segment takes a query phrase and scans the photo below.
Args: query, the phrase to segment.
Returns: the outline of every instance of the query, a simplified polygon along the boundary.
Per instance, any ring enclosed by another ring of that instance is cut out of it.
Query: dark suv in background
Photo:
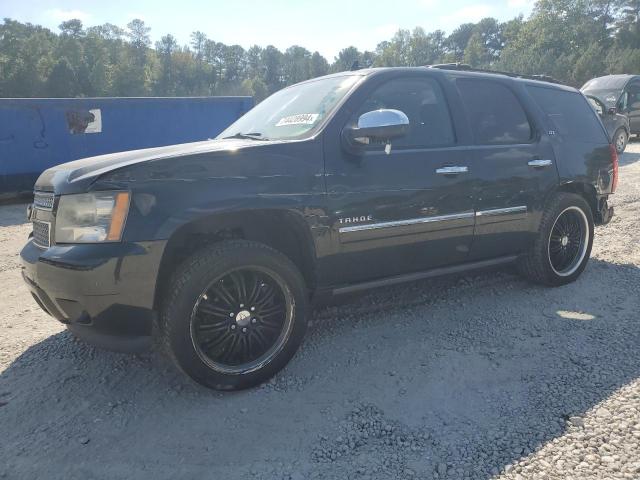
[[[625,145],[629,135],[640,135],[640,75],[619,74],[617,75],[609,75],[591,79],[580,89],[587,97],[596,98],[606,106],[603,110],[603,121],[619,151],[623,139]],[[618,114],[628,118],[628,126],[620,125],[619,119],[615,118]],[[626,128],[626,136],[622,137]]]
[[[616,149],[618,154],[622,154],[626,148],[630,133],[630,126],[628,117],[618,113],[616,107],[611,107],[607,108],[606,104],[599,98],[591,95],[585,95],[596,112],[599,116],[613,143]]]
[[[306,330],[310,305],[336,295],[413,280],[515,262],[524,276],[538,283],[556,287],[576,280],[588,263],[596,224],[607,224],[613,212],[606,201],[617,185],[617,154],[596,114],[582,94],[572,88],[522,78],[439,68],[391,68],[347,72],[307,81],[282,90],[267,98],[212,141],[120,153],[76,161],[49,169],[37,180],[34,205],[30,212],[34,232],[21,253],[24,278],[38,304],[78,336],[99,345],[130,350],[144,348],[154,333],[178,366],[199,383],[218,389],[239,389],[262,383],[285,365],[298,349]]]

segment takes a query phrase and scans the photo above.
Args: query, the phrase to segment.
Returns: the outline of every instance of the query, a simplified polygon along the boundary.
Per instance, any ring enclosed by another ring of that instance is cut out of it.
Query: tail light
[[[618,181],[618,168],[619,170],[618,154],[614,144],[609,145],[612,163],[613,165],[612,174],[611,193],[614,193],[617,187]]]

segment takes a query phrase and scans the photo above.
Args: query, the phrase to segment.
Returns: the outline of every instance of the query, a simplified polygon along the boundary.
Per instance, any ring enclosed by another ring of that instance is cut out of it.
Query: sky
[[[300,45],[311,51],[318,51],[331,62],[341,49],[352,45],[361,50],[373,50],[380,41],[387,40],[400,28],[411,29],[419,25],[429,32],[440,28],[448,33],[461,23],[477,21],[489,15],[506,21],[522,13],[526,16],[531,12],[534,0],[393,0],[389,1],[363,0],[175,0],[0,0],[0,17],[42,25],[57,31],[57,26],[64,20],[79,18],[87,27],[108,22],[124,27],[132,18],[140,18],[151,27],[151,37],[154,42],[167,33],[173,34],[181,44],[188,44],[191,32],[201,30],[211,39],[228,44],[238,44],[246,48],[256,44],[264,47],[270,44],[282,50],[292,45]]]

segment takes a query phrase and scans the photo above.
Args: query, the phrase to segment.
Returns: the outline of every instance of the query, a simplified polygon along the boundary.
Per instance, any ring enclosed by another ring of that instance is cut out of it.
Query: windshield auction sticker
[[[313,114],[301,114],[293,115],[281,118],[276,125],[278,127],[282,126],[297,125],[312,125],[318,120],[319,114],[315,113]]]

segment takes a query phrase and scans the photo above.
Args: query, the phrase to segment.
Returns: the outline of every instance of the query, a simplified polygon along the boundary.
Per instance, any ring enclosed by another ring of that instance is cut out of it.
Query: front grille
[[[35,191],[34,194],[34,207],[44,210],[53,210],[54,201],[55,197],[53,193]]]
[[[50,223],[34,220],[33,223],[33,241],[36,245],[47,249],[50,245],[51,240],[50,237]]]

